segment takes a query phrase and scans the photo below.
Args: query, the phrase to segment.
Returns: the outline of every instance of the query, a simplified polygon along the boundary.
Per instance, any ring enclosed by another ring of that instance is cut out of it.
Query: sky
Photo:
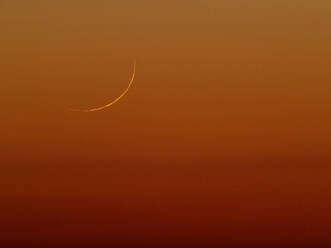
[[[331,2],[324,0],[311,1],[305,0],[234,0],[181,0],[157,1],[147,0],[97,1],[75,0],[43,1],[1,0],[0,6],[0,102],[2,106],[0,128],[0,200],[0,242],[7,246],[63,247],[84,244],[97,245],[152,246],[196,245],[205,247],[215,245],[239,246],[252,245],[306,246],[331,244],[329,234],[330,227],[331,131],[330,69],[331,61]],[[136,59],[136,74],[134,82],[127,95],[109,109],[91,113],[74,112],[69,110],[99,107],[110,102],[120,95],[129,83]]]

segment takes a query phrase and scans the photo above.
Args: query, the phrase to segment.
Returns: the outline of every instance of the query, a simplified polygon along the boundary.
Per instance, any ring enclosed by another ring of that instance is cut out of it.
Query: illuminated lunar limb
[[[124,90],[122,94],[111,102],[103,106],[95,108],[87,109],[83,110],[79,110],[73,109],[73,111],[86,112],[93,112],[102,110],[107,108],[111,106],[123,98],[127,93],[132,85],[134,81],[136,70],[136,61],[134,61],[133,72],[132,76],[127,88]]]

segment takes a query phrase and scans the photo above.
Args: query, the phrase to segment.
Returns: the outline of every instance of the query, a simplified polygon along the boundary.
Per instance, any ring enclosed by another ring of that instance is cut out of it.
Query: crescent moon
[[[119,96],[111,102],[103,106],[89,109],[78,110],[76,109],[72,109],[73,111],[86,112],[93,112],[102,110],[107,108],[111,106],[120,100],[126,95],[133,83],[135,78],[136,70],[136,61],[134,61],[133,67],[133,71],[132,76],[129,83],[127,87],[120,96]]]

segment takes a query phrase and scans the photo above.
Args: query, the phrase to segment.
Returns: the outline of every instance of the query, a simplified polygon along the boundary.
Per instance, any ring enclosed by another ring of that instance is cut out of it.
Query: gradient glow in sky
[[[328,233],[330,226],[331,133],[330,126],[331,5],[330,1],[241,0],[231,1],[208,0],[172,1],[131,0],[113,1],[32,1],[1,1],[0,6],[0,102],[2,107],[0,148],[1,152],[0,196],[4,203],[0,208],[0,243],[9,244],[131,244],[275,244],[290,245],[331,243]],[[136,81],[126,96],[110,109],[95,113],[72,113],[69,108],[89,108],[105,104],[123,92],[131,76],[132,62],[137,58]]]

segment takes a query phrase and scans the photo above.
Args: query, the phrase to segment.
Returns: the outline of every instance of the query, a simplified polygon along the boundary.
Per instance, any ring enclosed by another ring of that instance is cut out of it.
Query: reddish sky
[[[0,102],[3,107],[0,126],[1,170],[0,205],[0,243],[29,245],[58,244],[186,244],[261,244],[274,245],[331,244],[329,236],[330,224],[331,134],[330,129],[331,5],[329,1],[242,0],[230,1],[208,0],[154,1],[150,0],[94,1],[18,1],[0,1]],[[125,89],[131,76],[134,58],[137,62],[136,82],[126,96],[109,110],[93,113],[75,113],[68,109],[97,107],[113,100]]]

